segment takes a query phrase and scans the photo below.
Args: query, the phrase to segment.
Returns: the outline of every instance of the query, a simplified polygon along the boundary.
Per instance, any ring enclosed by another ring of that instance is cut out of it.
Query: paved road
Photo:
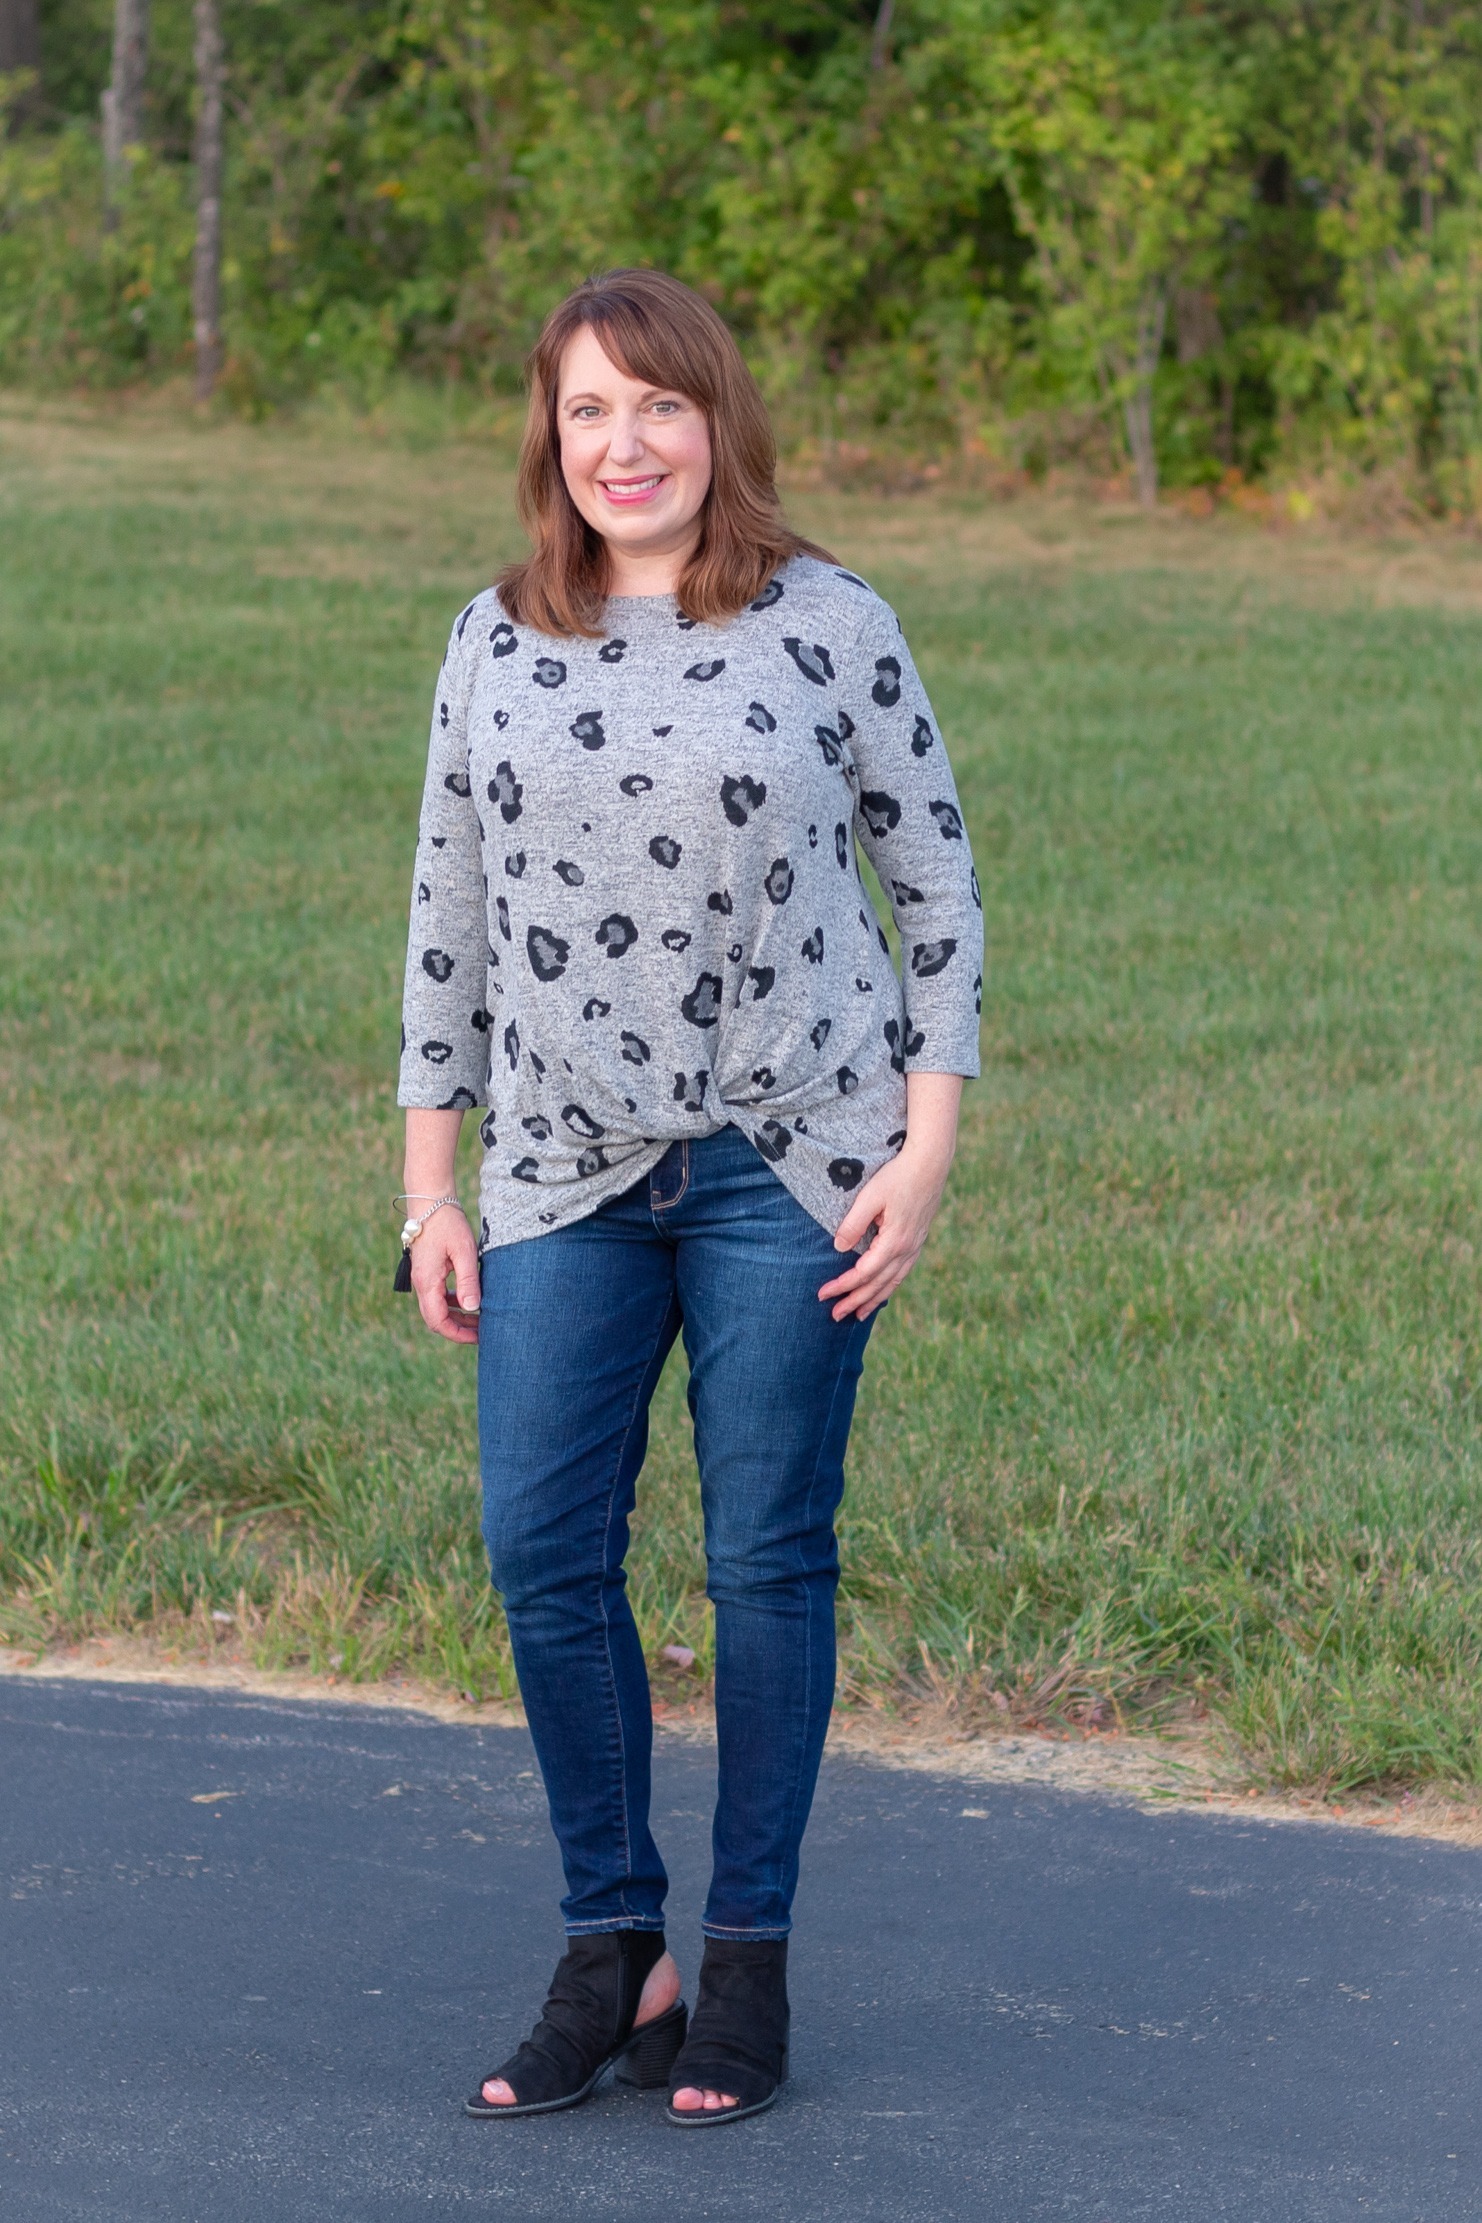
[[[556,1954],[557,1871],[525,1737],[385,1712],[161,1689],[0,1678],[0,2214],[13,2223],[399,2223],[431,2214],[590,2223],[1034,2223],[1219,2223],[1461,2222],[1482,2216],[1479,2102],[1482,1854],[1334,1828],[1247,1824],[831,1763],[808,1844],[794,1963],[795,2080],[769,2117],[707,2138],[668,2129],[651,2097],[608,2093],[573,2115],[500,2127],[463,2120],[456,2101],[524,2028]],[[707,1752],[666,1743],[656,1808],[676,1882],[672,1938],[690,1957],[703,1880],[712,1762]]]

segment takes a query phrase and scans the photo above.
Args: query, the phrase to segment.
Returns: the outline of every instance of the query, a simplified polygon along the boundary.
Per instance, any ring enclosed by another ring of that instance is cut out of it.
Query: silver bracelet
[[[444,1205],[452,1205],[462,1210],[461,1202],[456,1193],[450,1192],[430,1201],[427,1208],[420,1216],[408,1218],[404,1223],[401,1232],[401,1242],[403,1251],[408,1253],[430,1219]],[[423,1201],[423,1198],[412,1193],[403,1192],[395,1201]]]

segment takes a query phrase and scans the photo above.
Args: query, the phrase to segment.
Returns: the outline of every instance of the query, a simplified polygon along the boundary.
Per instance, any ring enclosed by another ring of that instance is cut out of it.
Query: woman
[[[768,2107],[787,2071],[789,1911],[834,1688],[835,1508],[869,1324],[921,1253],[953,1155],[961,1077],[976,1073],[982,937],[978,892],[944,749],[894,616],[863,582],[784,526],[773,485],[774,447],[761,399],[723,323],[697,295],[659,272],[616,271],[584,284],[550,315],[535,350],[518,495],[534,550],[457,618],[438,684],[414,881],[399,1100],[407,1109],[405,1263],[430,1330],[478,1346],[484,1532],[565,1869],[567,1948],[535,2032],[466,2105],[491,2120],[576,2105],[614,2062],[628,2082],[670,2085],[669,2121],[711,2127]],[[651,1696],[622,1571],[651,1395],[678,1332],[685,1336],[715,1628],[719,1793],[696,2009],[689,2019],[662,1929],[666,1875],[649,1827]],[[453,1194],[460,1121],[486,1104],[478,1242]],[[888,890],[905,957],[905,999],[855,862],[857,840]]]

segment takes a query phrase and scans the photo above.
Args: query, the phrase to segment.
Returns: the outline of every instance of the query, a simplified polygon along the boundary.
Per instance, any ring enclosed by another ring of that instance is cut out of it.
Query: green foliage
[[[543,311],[583,273],[624,260],[672,267],[715,297],[745,340],[792,442],[922,453],[965,449],[1036,469],[1077,454],[1106,471],[1129,453],[1143,488],[1268,471],[1379,475],[1399,493],[1469,515],[1482,494],[1482,17],[1460,0],[902,0],[882,67],[865,0],[292,0],[225,0],[231,105],[227,288],[232,400],[256,412],[337,383],[363,407],[403,368],[508,396]],[[148,160],[133,179],[121,232],[106,231],[93,143],[108,40],[105,0],[56,0],[46,22],[42,99],[0,157],[0,378],[118,382],[183,365],[188,356],[189,0],[155,0]]]

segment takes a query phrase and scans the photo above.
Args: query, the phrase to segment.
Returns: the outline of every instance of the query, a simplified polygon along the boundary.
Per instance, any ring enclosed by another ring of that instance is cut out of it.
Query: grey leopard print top
[[[602,641],[550,637],[511,624],[492,589],[465,608],[452,632],[437,689],[413,886],[399,1097],[404,1107],[489,1108],[482,1122],[481,1249],[524,1239],[580,1218],[640,1180],[673,1141],[737,1125],[816,1220],[835,1231],[858,1187],[903,1143],[907,1070],[977,1074],[982,951],[981,903],[946,752],[894,615],[862,580],[820,560],[798,557],[731,623],[711,628],[681,617],[673,597],[611,599]],[[887,890],[903,945],[905,996],[858,873],[856,840]]]

